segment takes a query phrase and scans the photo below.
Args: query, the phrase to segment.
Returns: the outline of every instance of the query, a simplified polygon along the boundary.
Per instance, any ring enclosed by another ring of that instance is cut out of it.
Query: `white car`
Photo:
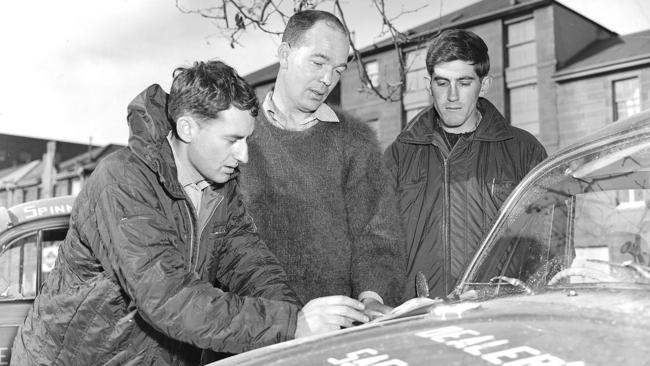
[[[251,351],[216,362],[210,365],[344,365],[348,366],[455,365],[650,365],[650,176],[650,110],[623,121],[614,123],[551,156],[530,172],[510,195],[465,273],[447,299],[415,298],[395,309],[391,314],[371,323],[319,336],[287,342]]]

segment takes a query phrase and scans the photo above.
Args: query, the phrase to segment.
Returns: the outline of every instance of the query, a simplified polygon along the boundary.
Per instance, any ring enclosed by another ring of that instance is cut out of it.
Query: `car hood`
[[[330,334],[287,342],[259,349],[226,359],[210,365],[396,365],[421,365],[434,363],[442,365],[574,365],[609,364],[644,364],[650,349],[650,291],[627,290],[576,289],[571,292],[567,290],[550,291],[539,295],[506,297],[483,302],[466,302],[455,304],[443,304],[432,307],[428,314],[355,327]]]

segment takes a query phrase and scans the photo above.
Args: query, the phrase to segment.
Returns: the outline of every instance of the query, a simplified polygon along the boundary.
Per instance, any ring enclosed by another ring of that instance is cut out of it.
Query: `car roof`
[[[69,216],[74,202],[75,196],[62,196],[58,197],[44,199],[26,202],[9,208],[0,207],[0,235],[12,228],[27,223],[45,219]]]

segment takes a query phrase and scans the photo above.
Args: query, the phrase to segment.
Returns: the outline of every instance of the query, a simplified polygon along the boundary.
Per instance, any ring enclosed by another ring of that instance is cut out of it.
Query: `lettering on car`
[[[37,217],[61,214],[70,213],[72,209],[72,204],[61,204],[59,205],[41,206],[33,205],[29,205],[24,207],[24,219],[32,219]]]
[[[416,333],[416,336],[459,349],[469,354],[480,358],[489,363],[494,365],[513,366],[530,366],[537,365],[560,366],[585,366],[585,361],[578,361],[568,362],[558,357],[541,351],[526,345],[504,348],[505,345],[510,345],[509,339],[498,339],[493,335],[483,335],[476,331],[455,326],[448,326],[429,330]]]
[[[327,362],[332,365],[343,366],[397,366],[407,366],[408,362],[393,358],[386,354],[380,354],[377,350],[370,348],[365,348],[363,349],[347,353],[343,359],[328,358]]]

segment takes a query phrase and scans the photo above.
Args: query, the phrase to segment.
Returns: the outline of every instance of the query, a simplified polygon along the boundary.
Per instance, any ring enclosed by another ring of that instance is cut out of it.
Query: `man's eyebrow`
[[[475,80],[476,78],[470,75],[465,75],[453,80],[465,81],[470,80]],[[445,77],[439,76],[434,76],[433,79],[434,80],[450,81],[451,79]]]
[[[328,55],[320,53],[315,53],[317,54],[313,54],[312,57],[325,59],[326,60],[328,61],[332,58],[328,56]]]
[[[312,55],[312,57],[319,58],[321,58],[327,61],[331,61],[331,57],[325,54],[319,53],[316,54]],[[347,61],[346,61],[342,63],[334,66],[334,68],[342,67],[347,69],[348,64]]]

